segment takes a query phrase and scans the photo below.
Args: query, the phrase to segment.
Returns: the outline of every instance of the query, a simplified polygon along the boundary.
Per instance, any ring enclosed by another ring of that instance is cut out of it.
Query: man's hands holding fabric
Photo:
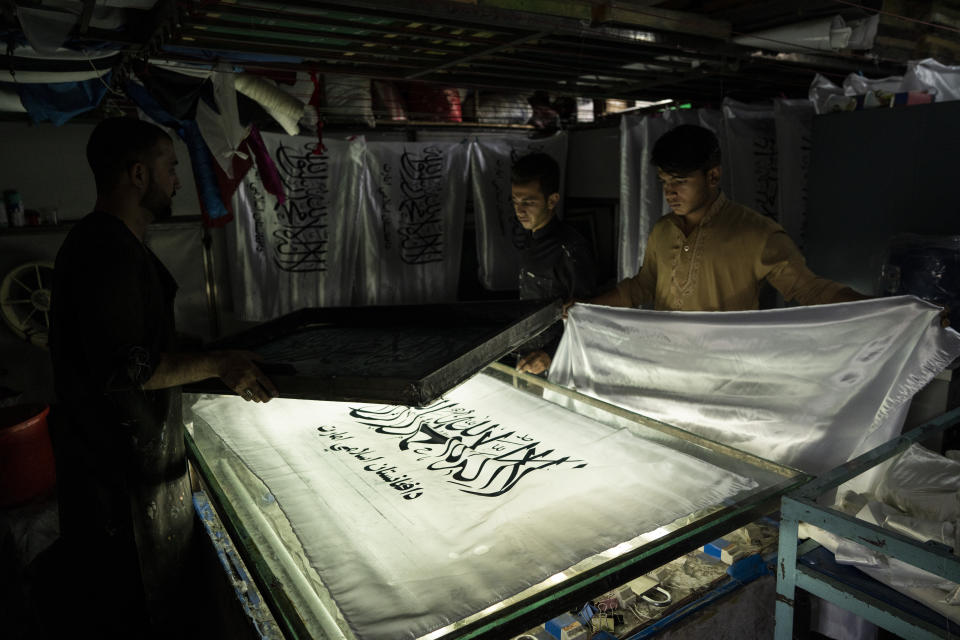
[[[522,357],[519,361],[516,367],[518,371],[534,374],[539,374],[548,370],[552,360],[550,355],[543,351],[534,351]]]
[[[245,351],[221,351],[214,354],[217,360],[218,377],[231,389],[247,401],[266,402],[280,394],[271,381],[253,362],[258,359],[257,354]]]

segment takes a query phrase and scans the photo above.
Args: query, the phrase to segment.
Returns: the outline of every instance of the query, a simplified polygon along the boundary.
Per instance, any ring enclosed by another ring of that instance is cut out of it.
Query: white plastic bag
[[[893,505],[911,516],[939,522],[960,520],[960,462],[949,459],[915,444],[893,460],[876,491],[877,498],[885,503]]]
[[[960,100],[960,66],[948,66],[931,59],[925,59],[920,61],[910,61],[904,79],[905,90],[918,91],[928,91],[936,94],[938,102],[953,100]]]
[[[829,113],[836,110],[847,110],[846,105],[850,100],[849,96],[845,96],[843,88],[835,84],[820,73],[816,74],[809,90],[808,96],[811,102],[813,102],[816,113],[821,114]]]

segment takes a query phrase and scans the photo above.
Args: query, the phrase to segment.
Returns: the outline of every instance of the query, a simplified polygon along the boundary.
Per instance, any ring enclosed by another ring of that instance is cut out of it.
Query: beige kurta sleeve
[[[621,307],[638,307],[644,304],[652,304],[654,300],[657,280],[657,271],[656,244],[657,230],[656,225],[648,238],[643,261],[640,271],[634,276],[621,281],[616,285],[620,296]]]
[[[866,299],[867,297],[844,285],[815,275],[806,265],[804,258],[795,244],[782,228],[777,228],[769,233],[755,269],[759,280],[764,277],[789,301],[794,301],[802,305],[811,305],[844,302]]]

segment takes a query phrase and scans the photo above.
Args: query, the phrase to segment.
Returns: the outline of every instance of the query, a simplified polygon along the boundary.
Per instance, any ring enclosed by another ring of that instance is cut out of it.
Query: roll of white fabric
[[[235,86],[236,90],[259,103],[270,116],[274,118],[289,135],[296,135],[299,131],[298,122],[303,114],[306,106],[303,102],[291,96],[267,80],[260,77],[247,74],[238,74],[235,79]]]

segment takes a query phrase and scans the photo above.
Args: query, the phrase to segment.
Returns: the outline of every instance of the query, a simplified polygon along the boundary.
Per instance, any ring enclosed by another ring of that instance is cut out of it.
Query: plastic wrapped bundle
[[[461,101],[459,91],[454,88],[447,88],[421,83],[412,83],[407,86],[406,97],[408,117],[413,120],[437,122],[459,123],[463,121]]]
[[[372,83],[374,104],[374,108],[379,116],[392,121],[407,121],[405,102],[395,83],[387,81],[377,80],[373,80]]]
[[[334,74],[323,74],[325,102],[322,112],[323,116],[331,122],[362,122],[371,127],[375,126],[371,88],[371,82],[369,77]]]
[[[896,295],[911,294],[938,305],[944,305],[954,312],[960,309],[960,236],[936,236],[902,235],[893,239],[882,267],[879,291],[886,295]]]
[[[473,93],[464,104],[464,117],[468,120],[474,120],[482,124],[526,124],[533,114],[533,110],[528,101],[526,95],[520,93],[512,94],[482,92],[478,95]]]

